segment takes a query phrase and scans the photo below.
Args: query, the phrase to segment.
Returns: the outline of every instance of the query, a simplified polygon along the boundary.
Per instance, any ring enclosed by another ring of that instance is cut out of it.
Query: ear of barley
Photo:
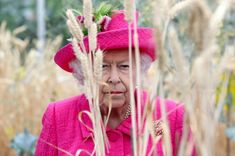
[[[226,1],[221,1],[219,6],[217,7],[215,12],[212,16],[209,22],[209,29],[207,34],[209,39],[209,44],[212,45],[217,46],[217,44],[215,43],[217,39],[216,40],[216,35],[218,34],[220,30],[219,30],[222,23],[222,21],[224,18],[225,14],[228,10],[230,8],[230,4],[229,2],[231,1],[227,0],[224,0]]]
[[[84,22],[86,28],[89,28],[92,24],[92,19],[93,17],[92,12],[93,14],[92,9],[92,1],[90,0],[83,0],[83,8]]]
[[[154,4],[154,10],[159,10],[158,13],[159,16],[154,16],[155,12],[152,13],[154,18],[153,17],[154,31],[155,45],[157,45],[156,56],[158,56],[158,70],[159,68],[162,72],[163,71],[166,69],[167,65],[167,58],[165,48],[164,50],[166,39],[166,31],[168,30],[167,28],[169,24],[169,18],[167,21],[164,19],[167,19],[167,14],[168,10],[166,6],[166,2],[163,1],[163,0],[159,0],[155,3]]]
[[[102,72],[103,58],[103,51],[102,51],[99,49],[98,49],[95,54],[94,64],[95,68],[94,69],[94,74],[97,81],[98,79],[98,82],[101,82],[102,78]]]
[[[195,113],[195,118],[191,118],[192,120],[193,126],[197,126],[194,128],[198,130],[194,134],[194,138],[195,136],[196,141],[203,143],[204,143],[204,147],[200,146],[200,153],[201,151],[203,155],[209,153],[213,155],[211,152],[213,151],[206,151],[207,148],[211,149],[213,148],[213,144],[208,142],[212,142],[210,141],[213,140],[213,135],[215,132],[215,121],[213,121],[213,115],[209,112],[214,109],[212,109],[212,104],[211,97],[212,99],[213,82],[210,78],[211,72],[211,55],[206,53],[200,57],[195,61],[192,73],[193,73],[193,79],[195,83],[194,96],[195,94],[194,109],[195,107],[199,111],[196,115]],[[214,127],[211,132],[205,130],[209,127],[211,128]],[[203,141],[202,135],[206,135],[208,139],[204,140]],[[204,71],[202,74],[201,71],[202,67]],[[198,114],[200,111],[200,117]]]
[[[83,11],[84,12],[85,24],[88,30],[88,35],[90,51],[87,53],[82,39],[79,44],[81,45],[83,53],[77,43],[78,42],[76,38],[78,38],[76,29],[78,24],[74,22],[74,19],[72,15],[72,11],[67,13],[70,18],[68,24],[70,30],[75,38],[72,41],[72,43],[75,53],[76,56],[81,63],[81,67],[83,72],[84,78],[84,83],[85,93],[88,100],[91,113],[92,117],[92,121],[94,132],[93,130],[94,136],[95,151],[97,155],[97,156],[101,156],[105,155],[105,147],[107,147],[106,149],[108,150],[109,145],[105,131],[104,125],[102,119],[99,106],[99,82],[98,78],[102,77],[101,76],[100,68],[102,68],[102,52],[98,52],[98,55],[95,55],[96,46],[96,42],[97,28],[95,23],[92,24],[92,4],[90,0],[84,0]],[[78,73],[78,69],[74,69],[77,70]],[[99,71],[100,73],[98,74]]]
[[[191,7],[195,6],[198,1],[199,0],[183,0],[185,1],[181,1],[175,4],[169,11],[168,15],[171,19],[175,17],[176,15],[177,17],[177,14],[183,10],[187,9]]]
[[[169,32],[169,36],[172,47],[172,57],[173,61],[175,64],[175,70],[176,70],[175,74],[178,74],[174,76],[177,78],[173,81],[175,81],[175,84],[177,84],[178,92],[180,92],[184,91],[184,95],[180,98],[185,98],[187,95],[190,89],[189,87],[190,85],[190,76],[189,65],[186,60],[182,51],[182,50],[178,37],[174,28],[170,28]],[[181,80],[185,79],[184,80],[184,81]]]
[[[124,0],[124,5],[125,17],[126,19],[129,23],[133,21],[134,13],[135,7],[134,9],[135,4],[135,0]]]
[[[88,69],[90,69],[88,64],[88,60],[86,55],[82,52],[81,51],[79,46],[78,48],[78,43],[76,39],[77,38],[73,38],[72,42],[73,48],[75,52],[75,54],[78,60],[80,61],[81,65],[81,66],[74,69],[77,73],[80,69],[76,69],[79,68],[81,68],[83,72],[84,82],[84,89],[86,96],[91,97],[91,93],[89,89],[88,90],[89,84],[88,80],[89,76],[89,75],[87,71],[91,71]]]
[[[71,65],[74,70],[74,74],[78,81],[80,86],[81,86],[81,89],[85,92],[87,92],[83,90],[85,89],[84,86],[84,74],[82,70],[81,63],[81,57],[84,57],[80,55],[83,55],[81,51],[76,38],[73,38],[72,41],[73,51],[74,49],[77,60],[76,61],[72,61],[71,64]]]
[[[14,30],[13,30],[12,34],[14,35],[17,35],[25,31],[26,31],[27,27],[26,29],[26,26],[23,26],[19,27]]]
[[[174,83],[179,85],[176,86],[177,90],[177,93],[181,94],[179,95],[181,96],[176,98],[178,99],[185,104],[185,107],[188,112],[190,112],[189,114],[194,113],[188,108],[192,107],[191,102],[191,97],[190,99],[191,92],[190,94],[191,89],[190,87],[191,83],[190,74],[189,65],[187,61],[183,55],[181,46],[175,30],[173,29],[175,28],[171,28],[169,31],[169,35],[170,41],[172,44],[172,57],[173,61],[175,64],[175,70],[176,70],[173,75],[174,75]],[[184,126],[183,131],[185,133],[183,133],[181,142],[179,146],[179,150],[178,154],[181,155],[182,155],[185,153],[185,149],[189,149],[187,147],[189,146],[188,141],[189,129],[189,125],[187,122]],[[186,113],[186,119],[188,118]],[[191,149],[190,152],[192,151]]]
[[[83,34],[81,29],[76,19],[76,18],[73,13],[71,9],[69,9],[66,11],[67,19],[68,17],[67,24],[69,29],[71,33],[78,41],[79,42],[81,42],[83,39]]]
[[[92,53],[93,52],[96,50],[97,46],[97,27],[96,23],[92,23],[90,27],[88,29],[89,34],[88,32],[89,45],[89,49]]]
[[[79,58],[84,57],[84,56],[81,50],[80,49],[79,45],[78,47],[78,42],[76,38],[72,38],[72,43],[73,49],[75,52],[76,57]]]
[[[178,69],[176,72],[177,75],[175,77],[180,79],[181,76],[181,82],[189,82],[184,85],[187,90],[182,90],[183,94],[189,96],[182,99],[186,105],[186,115],[190,112],[190,116],[186,118],[190,119],[191,127],[195,136],[197,145],[202,144],[207,147],[199,147],[200,149],[199,151],[204,154],[209,153],[208,149],[214,145],[210,146],[208,139],[212,137],[209,133],[207,139],[203,140],[203,136],[207,135],[202,133],[202,132],[206,131],[206,123],[210,123],[210,127],[214,127],[215,125],[211,115],[204,113],[205,110],[212,110],[213,100],[206,97],[212,97],[212,92],[210,91],[215,89],[213,79],[211,82],[207,82],[215,76],[209,76],[208,73],[211,73],[213,75],[211,72],[212,67],[209,59],[213,58],[213,54],[214,54],[213,50],[216,46],[212,44],[208,44],[208,37],[205,41],[207,47],[203,47],[202,50],[203,52],[208,50],[212,51],[200,57],[204,58],[196,64],[204,64],[199,67],[197,73],[194,69],[190,72],[194,75],[198,75],[198,77],[194,77],[193,82],[190,80],[190,76],[187,72],[184,74],[188,75],[187,80],[179,73],[182,73],[184,69],[182,66],[185,65],[188,67],[190,65],[180,62],[183,57],[178,54],[181,48],[179,44],[172,42],[176,39],[169,37],[173,40],[170,40],[173,46],[173,53],[174,51],[173,57],[177,63]],[[176,6],[171,10],[169,14],[171,18],[178,14],[182,10],[191,9],[192,4],[188,4],[186,5],[186,1],[184,1],[184,5],[180,4],[181,5]],[[201,6],[197,8],[205,11],[205,18],[210,18],[211,16],[208,7]],[[164,30],[163,36],[167,35],[169,30],[165,26],[162,30]],[[163,38],[163,44],[162,49],[165,49],[165,44],[166,40]],[[191,147],[184,145],[185,149],[191,149],[192,149],[192,145]],[[208,30],[201,29],[204,33]],[[161,25],[158,23],[160,30],[161,30]],[[206,35],[201,37],[206,39]],[[200,82],[195,85],[195,81]],[[180,152],[181,155],[187,151],[183,152]],[[201,5],[198,0],[198,6]],[[188,135],[184,133],[183,136],[187,136]],[[167,26],[167,23],[162,25]],[[186,70],[189,71],[190,67]],[[197,114],[201,114],[201,118],[199,115]],[[157,37],[162,36],[161,34]],[[215,32],[211,34],[216,34]],[[188,139],[182,139],[187,140]],[[159,50],[159,45],[158,48]]]

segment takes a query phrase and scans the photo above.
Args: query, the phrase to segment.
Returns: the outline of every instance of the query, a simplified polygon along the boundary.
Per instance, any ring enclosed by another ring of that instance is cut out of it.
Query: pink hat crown
[[[96,22],[99,27],[100,25],[101,30],[98,32],[102,32],[115,30],[124,29],[128,29],[128,23],[125,19],[125,15],[123,10],[113,10],[112,13],[112,15],[108,16],[106,15],[102,16],[100,20],[98,21],[93,16],[93,22],[97,21]],[[85,17],[83,16],[79,16],[78,15],[77,20],[84,28],[84,21]],[[136,13],[136,18],[138,18],[138,13]],[[131,24],[132,29],[133,28],[133,24]]]
[[[97,35],[97,44],[100,49],[107,52],[110,50],[128,48],[129,46],[128,26],[128,22],[125,20],[125,16],[124,11],[120,10],[118,11],[113,11],[111,17],[105,16],[97,23],[101,26],[101,30]],[[139,27],[137,27],[138,39],[140,51],[145,53],[150,56],[153,61],[156,59],[155,52],[155,43],[153,37],[153,29],[149,28]],[[60,49],[56,54],[54,58],[55,61],[57,65],[58,65],[63,69],[69,72],[73,72],[73,70],[70,66],[70,62],[76,59],[76,57],[74,53],[73,48],[71,44],[67,44],[67,45]],[[89,51],[89,42],[88,37],[83,38],[83,42],[87,51]],[[133,35],[133,24],[131,24],[131,28],[132,34],[131,38],[132,40],[132,48],[134,48]],[[136,13],[136,18],[138,17],[138,13]]]
[[[110,22],[106,31],[109,31],[121,29],[128,29],[128,23],[125,19],[125,16],[124,11],[120,10],[118,11],[114,11],[112,16],[111,18],[112,20]],[[136,15],[138,18],[137,14]]]

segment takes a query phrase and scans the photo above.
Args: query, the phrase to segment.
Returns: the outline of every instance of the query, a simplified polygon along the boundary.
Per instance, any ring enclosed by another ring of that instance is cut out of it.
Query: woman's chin
[[[110,95],[107,95],[103,97],[103,102],[108,108],[110,101],[108,100],[111,100],[112,106],[112,108],[116,108],[123,107],[125,105],[126,101],[126,100],[125,96],[121,94],[116,94],[118,95],[111,95],[111,98]]]
[[[124,106],[125,102],[126,101],[118,100],[113,100],[112,103],[112,108],[119,108]]]
[[[119,99],[111,98],[111,104],[112,108],[119,108],[124,106],[126,102],[125,100],[121,99]],[[107,100],[106,100],[103,102],[106,107],[109,107],[110,102]]]

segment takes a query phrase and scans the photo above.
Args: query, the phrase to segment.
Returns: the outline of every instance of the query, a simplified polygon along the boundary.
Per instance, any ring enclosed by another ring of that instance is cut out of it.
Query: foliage
[[[11,0],[0,0],[0,21],[6,21],[9,29],[12,30],[20,26],[26,26],[27,30],[23,33],[18,36],[23,39],[27,37],[30,41],[30,47],[33,47],[37,36],[37,23],[36,18],[37,14],[36,7],[36,1],[32,0],[17,1]],[[60,0],[56,1],[50,0],[45,0],[46,14],[46,31],[47,29],[46,37],[52,39],[59,35],[64,35],[63,40],[63,44],[66,44],[69,37],[69,33],[67,29],[66,24],[65,12],[68,8],[72,8],[76,10],[82,10],[82,0],[74,0],[66,1]],[[93,2],[94,6],[99,6],[102,2],[106,2],[113,5],[117,9],[122,9],[122,1],[114,0],[96,0]],[[144,9],[148,7],[148,5],[146,5],[147,1],[140,1],[138,4],[140,10],[144,12],[143,15],[147,17],[146,15],[149,10]],[[101,14],[103,14],[104,8],[97,8],[102,10],[99,10],[96,15],[98,20]],[[146,25],[150,23],[142,20],[146,18],[141,18],[140,22]]]
[[[29,133],[27,129],[25,129],[24,132],[17,135],[15,137],[11,142],[11,147],[15,150],[17,151],[18,156],[24,156],[26,154],[30,155],[28,156],[33,156],[34,154],[35,148],[37,137]]]
[[[20,26],[26,26],[27,30],[23,33],[18,36],[23,39],[28,38],[31,42],[30,47],[33,47],[33,43],[34,43],[37,36],[37,23],[36,18],[37,14],[36,9],[36,1],[32,0],[17,1],[11,0],[1,0],[0,3],[0,21],[6,21],[9,29],[12,30]],[[63,41],[63,45],[67,43],[66,39],[69,38],[69,33],[66,27],[66,23],[65,12],[68,8],[72,8],[77,10],[81,10],[82,8],[82,0],[73,0],[67,1],[59,0],[55,2],[56,1],[50,0],[45,0],[46,14],[46,31],[47,29],[46,37],[52,39],[59,35],[64,35]],[[111,2],[114,6],[120,7],[121,2],[119,1],[114,0],[110,1],[106,0],[107,2]],[[100,4],[101,2],[100,0],[96,0],[94,4]]]
[[[0,21],[6,21],[9,29],[12,30],[15,28],[16,28],[23,25],[27,26],[27,32],[24,34],[20,34],[20,36],[18,37],[25,38],[30,38],[32,39],[36,37],[36,19],[34,11],[35,6],[36,8],[34,1],[28,1],[26,0],[22,2],[23,1],[5,0],[1,0],[0,3]]]
[[[233,127],[227,128],[225,131],[225,133],[227,136],[228,137],[232,140],[235,141],[235,126]]]

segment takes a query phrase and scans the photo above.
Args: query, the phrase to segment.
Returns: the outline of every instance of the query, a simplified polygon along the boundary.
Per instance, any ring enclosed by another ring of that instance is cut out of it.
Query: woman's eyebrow
[[[104,63],[112,63],[114,61],[109,61],[104,59],[103,62]]]
[[[121,63],[129,63],[129,60],[127,59],[123,59],[125,60],[116,61],[116,63],[120,64]],[[111,61],[107,60],[103,60],[103,63],[113,63],[114,61],[113,60]]]
[[[129,60],[127,59],[123,59],[125,60],[121,60],[116,63],[129,63]]]

